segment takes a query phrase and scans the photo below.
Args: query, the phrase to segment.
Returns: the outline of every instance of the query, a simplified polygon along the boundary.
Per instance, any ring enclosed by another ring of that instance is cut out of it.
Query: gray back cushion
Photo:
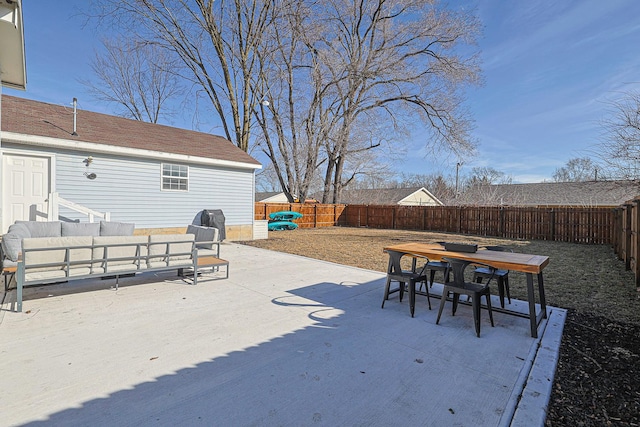
[[[61,234],[63,237],[68,236],[100,236],[100,223],[85,223],[67,222],[63,222],[61,226]]]
[[[16,224],[24,224],[28,228],[30,233],[30,237],[34,238],[45,237],[61,237],[61,221],[16,221]]]
[[[128,236],[133,235],[135,227],[135,223],[126,223],[118,222],[100,221],[100,236]]]
[[[207,227],[195,225],[188,225],[187,230],[187,234],[194,234],[196,243],[201,242],[207,242],[218,241],[219,232],[217,228],[211,227]],[[196,244],[197,247],[201,248],[212,249],[213,244]]]
[[[10,226],[7,233],[2,238],[1,244],[3,253],[5,257],[14,262],[18,260],[18,257],[22,249],[22,239],[32,237],[28,228],[24,223],[17,223]]]

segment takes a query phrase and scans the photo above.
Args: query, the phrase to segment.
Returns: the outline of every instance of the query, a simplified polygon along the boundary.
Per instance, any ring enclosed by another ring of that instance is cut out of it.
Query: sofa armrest
[[[209,256],[214,256],[219,259],[220,255],[220,241],[203,241],[201,242],[196,242],[196,249],[198,257]]]

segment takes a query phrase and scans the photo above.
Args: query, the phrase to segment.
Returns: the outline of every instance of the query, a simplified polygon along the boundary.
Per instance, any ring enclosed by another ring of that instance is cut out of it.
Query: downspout
[[[255,189],[256,175],[257,169],[254,169],[252,175],[252,189],[253,187],[252,196],[251,213],[252,217],[251,226],[251,240],[255,240],[255,229],[256,225],[255,221],[255,202],[256,204],[255,195]]]

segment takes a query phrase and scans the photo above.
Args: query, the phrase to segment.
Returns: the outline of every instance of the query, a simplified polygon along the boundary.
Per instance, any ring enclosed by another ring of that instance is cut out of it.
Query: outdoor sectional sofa
[[[46,222],[24,221],[12,225],[2,239],[2,262],[3,274],[15,272],[17,294],[16,303],[18,312],[22,311],[22,295],[24,286],[101,277],[115,277],[117,289],[119,276],[151,271],[176,269],[181,276],[186,268],[193,271],[193,285],[197,284],[198,269],[225,267],[228,279],[228,262],[219,258],[220,243],[217,239],[218,229],[189,225],[186,234],[133,235],[134,224],[108,222],[92,223],[71,223],[56,221]]]

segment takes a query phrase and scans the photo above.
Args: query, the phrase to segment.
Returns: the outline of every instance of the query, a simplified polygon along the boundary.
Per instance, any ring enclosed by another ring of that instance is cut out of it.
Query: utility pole
[[[456,167],[456,173],[455,192],[455,198],[457,199],[459,195],[459,171],[460,167],[464,164],[461,162],[457,162]]]

